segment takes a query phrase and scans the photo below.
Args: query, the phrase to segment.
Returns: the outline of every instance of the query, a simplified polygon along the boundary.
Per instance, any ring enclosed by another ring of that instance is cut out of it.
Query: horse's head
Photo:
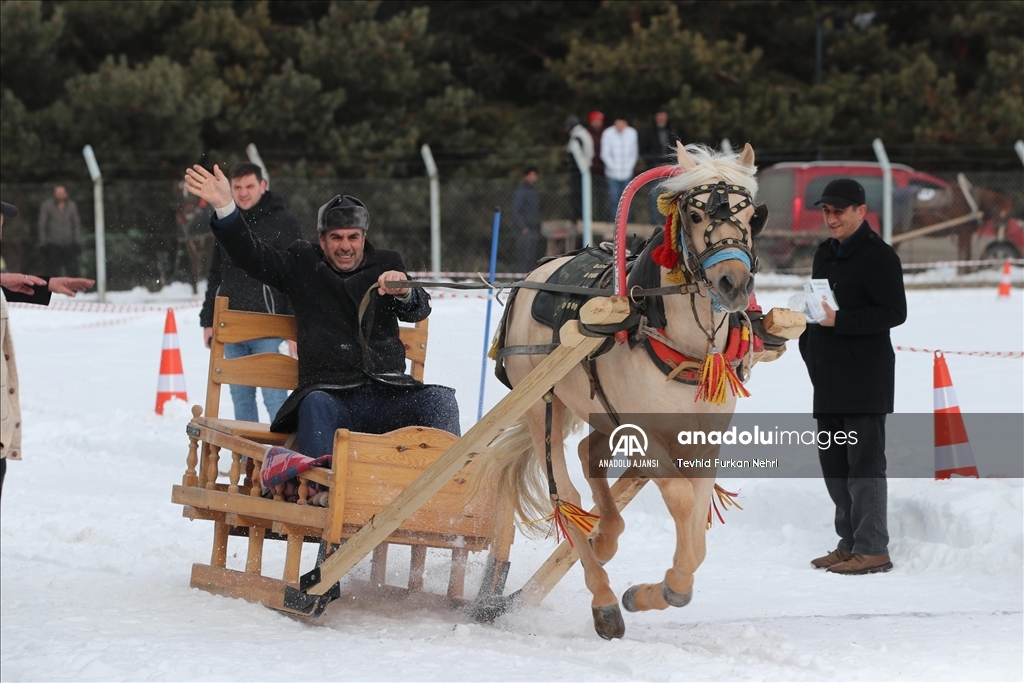
[[[679,218],[665,236],[666,243],[678,256],[678,268],[684,268],[708,287],[718,305],[723,309],[731,312],[745,309],[754,286],[756,259],[754,252],[754,238],[764,226],[767,216],[767,207],[755,205],[756,185],[753,148],[747,143],[740,155],[713,152],[701,146],[677,144],[678,162],[682,172],[664,182],[661,187]]]

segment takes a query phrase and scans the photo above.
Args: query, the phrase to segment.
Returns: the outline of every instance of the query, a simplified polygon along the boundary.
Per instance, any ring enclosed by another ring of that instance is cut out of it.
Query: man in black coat
[[[336,428],[372,433],[382,433],[408,425],[428,426],[460,434],[458,408],[452,388],[421,384],[406,373],[405,348],[399,337],[398,321],[416,322],[430,315],[429,295],[421,289],[402,287],[394,283],[408,279],[400,252],[375,248],[365,239],[370,214],[361,201],[349,196],[337,196],[319,209],[317,245],[300,239],[285,249],[276,249],[254,235],[232,201],[227,179],[216,165],[212,174],[198,165],[186,171],[186,188],[206,200],[217,210],[211,222],[216,239],[235,264],[256,279],[288,295],[296,317],[299,355],[298,386],[282,407],[272,425],[274,432],[298,431],[298,450],[311,458],[331,453]],[[380,287],[364,320],[360,331],[359,310],[363,297],[374,283]]]
[[[813,261],[813,278],[828,280],[839,310],[823,305],[827,317],[818,324],[809,325],[798,343],[814,389],[813,408],[819,431],[830,433],[829,448],[819,448],[819,457],[827,489],[836,506],[835,527],[840,539],[835,551],[811,561],[814,567],[842,574],[862,574],[888,571],[893,567],[888,554],[885,419],[894,407],[895,357],[888,331],[906,321],[907,309],[900,258],[871,228],[864,218],[866,211],[864,187],[850,178],[830,181],[819,200],[831,238],[820,244]],[[834,439],[837,431],[856,436]]]
[[[258,165],[245,162],[233,165],[228,172],[232,198],[249,228],[259,239],[276,249],[284,249],[301,237],[299,223],[287,208],[282,196],[267,190],[267,181],[262,176],[262,170]],[[229,309],[275,314],[291,314],[292,310],[286,297],[279,291],[247,275],[243,269],[233,264],[222,247],[218,246],[214,250],[208,281],[205,301],[200,313],[200,322],[204,332],[204,340],[207,347],[211,345],[215,297],[220,296],[229,297]],[[230,385],[235,419],[255,422],[259,422],[255,387]],[[261,353],[277,353],[283,339],[277,338],[264,338],[225,345],[225,358],[236,358]],[[272,422],[288,395],[285,390],[261,387],[263,400]]]
[[[674,163],[675,144],[680,138],[676,131],[671,127],[668,111],[663,107],[655,112],[651,126],[644,129],[639,136],[638,152],[645,163],[646,170],[670,163]],[[649,187],[649,222],[654,225],[664,225],[665,218],[657,209],[657,183],[651,183]]]

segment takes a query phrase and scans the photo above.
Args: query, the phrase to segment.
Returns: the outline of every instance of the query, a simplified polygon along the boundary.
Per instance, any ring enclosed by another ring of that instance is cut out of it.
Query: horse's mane
[[[697,166],[678,175],[664,180],[659,187],[659,193],[680,194],[696,186],[718,180],[743,187],[756,199],[758,184],[755,174],[758,167],[739,163],[739,154],[720,152],[699,144],[689,144],[684,147]]]

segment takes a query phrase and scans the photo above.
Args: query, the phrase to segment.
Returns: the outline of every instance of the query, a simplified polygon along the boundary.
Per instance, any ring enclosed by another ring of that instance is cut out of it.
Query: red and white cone
[[[1011,263],[1009,259],[1007,259],[1004,264],[998,291],[997,298],[1009,298],[1011,295]]]
[[[159,374],[155,413],[162,415],[165,403],[172,398],[178,398],[187,401],[187,397],[176,324],[172,309],[168,309],[166,317]]]
[[[942,351],[936,351],[934,366],[934,434],[935,456],[935,480],[950,479],[953,475],[978,478],[979,474],[947,366]]]

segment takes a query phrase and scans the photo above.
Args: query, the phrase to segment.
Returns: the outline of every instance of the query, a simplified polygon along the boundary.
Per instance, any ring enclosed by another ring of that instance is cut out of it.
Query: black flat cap
[[[827,204],[843,209],[852,206],[866,205],[865,191],[861,183],[849,178],[841,178],[829,182],[824,189],[821,197],[815,202],[816,206]]]
[[[0,212],[5,216],[12,218],[18,216],[19,213],[16,207],[8,203],[0,201]]]

